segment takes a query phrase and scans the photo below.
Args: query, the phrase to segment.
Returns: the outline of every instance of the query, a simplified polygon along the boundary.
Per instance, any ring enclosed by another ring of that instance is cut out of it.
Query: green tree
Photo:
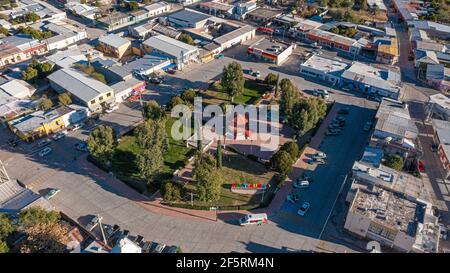
[[[221,170],[213,170],[212,172],[200,177],[197,181],[196,187],[198,196],[200,201],[213,202],[217,202],[220,198],[221,189],[224,182],[224,178],[223,174]]]
[[[139,4],[136,2],[128,2],[127,7],[128,10],[130,11],[134,11],[139,9]]]
[[[165,181],[167,182],[163,183],[161,190],[164,200],[169,201],[177,201],[181,199],[181,191],[179,186],[171,181]]]
[[[222,146],[220,138],[217,143],[217,160],[216,158],[217,163],[217,167],[218,169],[222,169]]]
[[[97,162],[105,166],[109,166],[116,146],[116,138],[112,128],[108,126],[99,125],[95,130],[90,133],[87,141],[87,145],[90,156]]]
[[[30,67],[26,67],[28,68],[24,71],[22,71],[22,79],[25,81],[30,82],[34,82],[38,77],[38,70],[34,68]]]
[[[0,253],[5,252],[7,252],[9,248],[6,242],[10,234],[14,232],[15,231],[15,227],[12,223],[11,219],[8,214],[2,213],[0,215]]]
[[[207,153],[201,154],[203,153],[197,153],[194,160],[193,175],[194,180],[204,179],[207,175],[215,170],[217,165],[215,158],[211,155]]]
[[[277,84],[277,78],[278,76],[276,74],[272,73],[268,73],[267,76],[266,76],[264,81],[269,85],[274,86]]]
[[[9,34],[9,30],[3,27],[0,27],[0,34],[2,34],[6,36],[10,35]]]
[[[71,94],[67,92],[63,93],[59,95],[58,96],[58,100],[61,105],[68,105],[72,104]]]
[[[288,175],[287,174],[291,172],[293,168],[292,166],[294,162],[290,154],[286,151],[279,151],[273,155],[270,160],[270,163],[273,169],[279,173],[284,177]]]
[[[316,98],[311,98],[307,99],[303,98],[296,102],[293,108],[292,113],[293,118],[289,120],[289,124],[301,134],[303,134],[316,126],[319,120],[325,116],[326,112],[326,103],[322,99]]]
[[[25,229],[29,227],[35,226],[39,224],[45,224],[58,223],[60,219],[60,216],[58,212],[54,211],[48,211],[42,208],[37,207],[33,207],[28,209],[22,210],[19,214],[19,224],[22,229]]]
[[[52,108],[53,106],[53,102],[49,99],[47,97],[43,97],[40,101],[38,105],[38,108],[41,110],[46,111]]]
[[[92,78],[105,84],[107,83],[107,82],[104,75],[100,73],[96,72],[93,72],[91,75]]]
[[[296,86],[295,87],[289,79],[282,79],[280,83],[280,94],[281,92],[280,101],[280,110],[283,116],[284,115],[288,120],[290,119],[292,115],[292,111],[294,106],[300,98],[302,96]]]
[[[194,104],[194,100],[196,95],[196,91],[192,89],[188,89],[182,93],[181,98],[186,102],[192,104]]]
[[[68,243],[67,230],[63,225],[58,222],[54,223],[41,223],[25,228],[25,232],[26,236],[25,240],[22,242],[20,252],[23,253],[61,253],[65,251],[67,243]]]
[[[402,157],[398,155],[391,155],[387,157],[385,163],[384,161],[384,165],[388,166],[389,167],[398,171],[400,171],[403,167],[404,161]]]
[[[44,78],[49,75],[53,72],[54,66],[51,64],[47,62],[43,62],[45,63],[38,63],[36,67],[33,67],[37,69],[39,74],[39,78]]]
[[[144,123],[137,127],[135,133],[137,140],[137,142],[141,149],[148,149],[156,146],[160,149],[162,154],[166,152],[168,148],[168,141],[167,134],[165,128],[165,120],[146,120]]]
[[[144,119],[146,120],[151,119],[155,120],[159,120],[165,117],[166,116],[165,113],[164,109],[154,100],[150,100],[144,105],[143,110]]]
[[[285,151],[290,155],[294,162],[295,161],[296,161],[300,154],[300,150],[298,145],[296,142],[290,141],[282,145],[282,146],[280,149],[280,150]]]
[[[245,80],[243,74],[242,68],[240,64],[234,61],[228,65],[229,66],[224,67],[221,79],[221,85],[224,92],[228,93],[231,98],[232,103],[235,96],[243,92],[244,88]]]
[[[136,161],[140,176],[145,179],[147,185],[152,186],[156,176],[158,174],[161,172],[164,164],[164,160],[162,151],[160,147],[156,146],[152,146],[143,150],[136,156]]]
[[[186,43],[190,45],[195,45],[193,38],[188,34],[184,33],[182,33],[178,38],[179,41]]]
[[[24,18],[26,22],[35,22],[39,20],[40,20],[40,16],[37,14],[33,12],[29,12],[24,15]]]
[[[178,96],[173,96],[170,100],[168,104],[168,106],[169,110],[170,110],[177,105],[182,104],[184,104],[184,102],[182,98]]]

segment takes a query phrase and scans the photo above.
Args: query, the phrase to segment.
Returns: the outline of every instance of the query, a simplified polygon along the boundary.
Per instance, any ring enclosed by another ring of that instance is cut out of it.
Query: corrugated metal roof
[[[143,44],[164,53],[176,58],[180,58],[182,53],[184,55],[191,52],[198,50],[198,48],[185,43],[163,35],[157,35],[150,38],[143,42]]]
[[[51,81],[55,83],[83,101],[88,102],[93,99],[97,97],[98,95],[113,91],[110,87],[106,85],[101,82],[94,79],[86,76],[81,73],[69,68],[65,68],[57,71],[46,77]]]
[[[106,44],[115,48],[119,48],[122,46],[129,44],[132,42],[115,34],[110,34],[99,38],[99,42]]]
[[[235,38],[239,37],[248,33],[256,29],[254,27],[249,25],[245,25],[245,26],[239,28],[223,35],[214,39],[214,42],[221,44],[223,44]]]

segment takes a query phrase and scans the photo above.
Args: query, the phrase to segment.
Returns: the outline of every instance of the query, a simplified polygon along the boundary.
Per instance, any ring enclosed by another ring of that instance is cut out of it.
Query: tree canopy
[[[271,165],[273,169],[279,173],[284,177],[288,175],[287,174],[291,172],[293,168],[292,166],[294,162],[291,156],[287,151],[283,150],[280,150],[274,154],[270,160]]]
[[[178,40],[188,44],[191,45],[195,45],[193,38],[189,35],[189,34],[183,33],[178,37]]]
[[[42,99],[41,97],[40,103],[39,101],[38,108],[41,110],[46,111],[52,108],[53,106],[53,102],[49,99],[47,97],[43,97]]]
[[[221,79],[221,85],[224,92],[228,93],[231,98],[231,101],[234,101],[234,97],[242,93],[244,89],[245,79],[243,75],[242,67],[239,63],[234,61],[228,65],[229,66],[224,67]]]
[[[116,146],[116,138],[112,128],[108,126],[99,125],[95,130],[90,133],[88,138],[87,143],[88,150],[92,158],[97,162],[105,166],[109,165],[111,161],[114,150]]]
[[[393,169],[400,171],[403,167],[404,161],[402,157],[398,155],[389,155],[384,163],[384,165],[385,165]]]
[[[72,104],[71,94],[67,92],[65,92],[59,95],[58,96],[58,100],[61,105],[68,105]]]
[[[166,116],[165,113],[164,109],[154,100],[150,100],[144,105],[143,110],[144,119],[149,120],[147,119],[158,120],[163,118]]]

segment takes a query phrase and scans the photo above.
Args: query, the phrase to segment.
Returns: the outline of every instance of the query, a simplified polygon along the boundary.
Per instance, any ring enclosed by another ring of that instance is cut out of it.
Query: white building
[[[254,38],[256,34],[256,28],[252,26],[248,25],[245,25],[240,27],[214,39],[213,41],[220,46],[221,50],[222,51],[244,42],[250,40]]]
[[[313,55],[300,66],[300,73],[307,76],[311,77],[334,84],[338,84],[341,78],[342,73],[348,68],[350,64],[340,60],[323,57],[317,55]]]
[[[157,16],[161,14],[166,13],[172,10],[172,4],[162,1],[160,1],[146,6],[143,8],[149,12],[149,17],[152,17]]]

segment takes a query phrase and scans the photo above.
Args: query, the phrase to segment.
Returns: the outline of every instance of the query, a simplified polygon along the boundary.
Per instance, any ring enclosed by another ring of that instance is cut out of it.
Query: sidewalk
[[[194,219],[200,219],[213,221],[217,221],[216,213],[212,211],[193,210],[180,208],[168,207],[161,204],[162,199],[158,192],[151,197],[148,197],[135,191],[123,182],[100,169],[91,163],[87,161],[87,155],[82,157],[78,158],[77,162],[81,168],[90,174],[92,178],[102,180],[113,189],[115,193],[136,203],[147,210],[154,213],[170,216]]]

